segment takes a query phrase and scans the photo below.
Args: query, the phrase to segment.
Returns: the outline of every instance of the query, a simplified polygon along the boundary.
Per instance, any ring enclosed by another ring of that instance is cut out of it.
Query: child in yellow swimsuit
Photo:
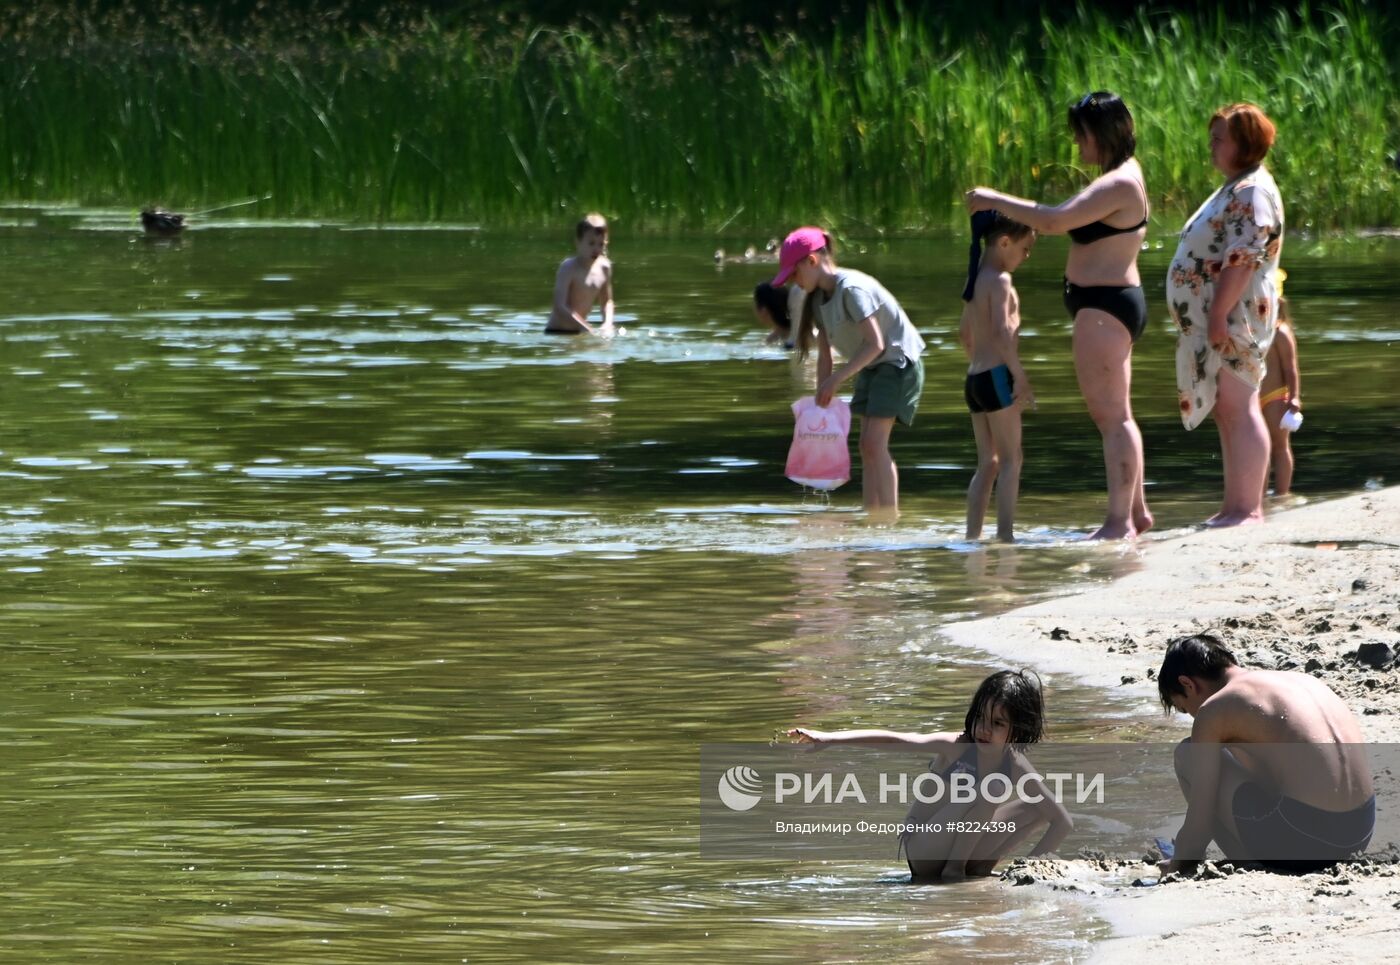
[[[1299,368],[1297,358],[1297,348],[1288,302],[1282,295],[1285,272],[1280,268],[1276,273],[1275,284],[1279,296],[1276,332],[1266,356],[1266,373],[1261,384],[1259,402],[1270,436],[1275,496],[1289,494],[1294,467],[1294,461],[1290,445],[1291,433],[1280,425],[1286,413],[1301,411]]]

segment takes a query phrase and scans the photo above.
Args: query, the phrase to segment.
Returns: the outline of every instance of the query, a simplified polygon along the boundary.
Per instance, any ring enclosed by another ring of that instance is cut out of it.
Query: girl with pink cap
[[[817,227],[802,227],[789,234],[779,252],[780,271],[771,284],[777,287],[791,281],[806,294],[802,322],[798,327],[797,349],[804,358],[811,352],[812,333],[815,329],[818,352],[816,403],[825,408],[844,381],[856,378],[850,409],[861,417],[859,445],[864,509],[871,514],[891,518],[898,514],[898,474],[888,446],[895,422],[912,425],[923,385],[922,355],[925,343],[896,299],[878,281],[865,273],[836,267],[831,237]],[[847,361],[834,368],[832,347]]]

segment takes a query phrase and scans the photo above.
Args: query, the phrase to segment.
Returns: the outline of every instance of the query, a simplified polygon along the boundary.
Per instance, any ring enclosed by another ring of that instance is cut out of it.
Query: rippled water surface
[[[7,697],[0,707],[0,800],[5,801],[0,944],[14,960],[440,961],[467,959],[890,960],[970,953],[986,958],[1069,958],[1100,926],[989,881],[958,888],[908,887],[899,863],[774,866],[698,858],[698,744],[769,738],[788,724],[956,727],[987,659],[941,646],[935,629],[953,617],[1000,610],[1075,580],[1104,580],[1137,564],[1133,550],[1076,543],[1102,513],[1100,445],[1075,391],[1058,282],[1063,249],[1047,238],[1018,278],[1039,411],[1027,417],[1020,547],[962,543],[962,498],[972,457],[956,342],[959,243],[915,240],[853,247],[844,262],[873,272],[898,294],[930,342],[929,386],[916,428],[895,434],[905,514],[895,527],[864,524],[853,485],[827,499],[804,494],[780,475],[792,426],[787,404],[809,386],[812,372],[762,344],[747,296],[771,265],[713,264],[715,241],[613,240],[621,337],[609,342],[540,336],[555,267],[569,242],[457,229],[362,230],[333,225],[206,225],[173,243],[138,238],[123,212],[13,208],[1,213],[6,292],[0,303],[0,558]],[[1290,292],[1298,319],[1308,421],[1297,439],[1298,489],[1311,496],[1353,489],[1400,472],[1394,375],[1400,243],[1289,244]],[[1135,402],[1147,438],[1150,493],[1164,531],[1208,516],[1219,488],[1214,432],[1183,433],[1175,413],[1171,332],[1160,304],[1136,358]],[[1143,733],[1136,706],[1056,679],[1049,692],[1055,736]],[[1170,251],[1152,249],[1144,273],[1160,278]]]

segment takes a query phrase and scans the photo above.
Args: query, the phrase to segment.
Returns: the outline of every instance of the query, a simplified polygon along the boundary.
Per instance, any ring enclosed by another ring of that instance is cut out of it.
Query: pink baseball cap
[[[796,229],[788,235],[781,246],[779,260],[780,270],[771,283],[774,287],[785,285],[801,260],[812,253],[823,250],[827,245],[826,236],[820,228],[808,226]]]

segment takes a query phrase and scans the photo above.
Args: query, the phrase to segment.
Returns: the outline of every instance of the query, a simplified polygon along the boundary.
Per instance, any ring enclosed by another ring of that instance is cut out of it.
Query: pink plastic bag
[[[794,482],[819,490],[833,490],[849,480],[851,463],[847,439],[851,420],[851,413],[847,402],[835,397],[825,410],[817,405],[813,396],[806,396],[791,404],[796,421],[793,438],[786,465],[785,475]]]

